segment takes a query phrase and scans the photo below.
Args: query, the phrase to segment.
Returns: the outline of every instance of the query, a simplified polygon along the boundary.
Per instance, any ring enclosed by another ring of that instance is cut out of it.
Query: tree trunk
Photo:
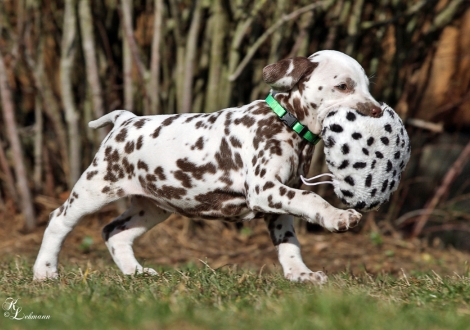
[[[76,32],[75,0],[65,0],[65,6],[63,32],[61,48],[60,71],[61,93],[66,119],[68,126],[69,151],[70,167],[70,175],[68,179],[68,185],[70,190],[80,175],[81,154],[80,151],[80,137],[78,125],[78,118],[75,106],[72,83],[71,79],[75,52]]]
[[[99,118],[104,115],[104,111],[102,94],[102,90],[99,77],[99,72],[96,59],[95,44],[93,38],[93,24],[90,4],[89,0],[79,0],[79,13],[82,42],[82,47],[84,52],[88,84],[89,84],[92,97],[93,110],[95,118]],[[106,130],[98,130],[99,141],[102,141],[106,135]]]
[[[28,185],[27,174],[24,162],[22,148],[18,133],[14,116],[14,107],[11,92],[7,80],[7,76],[2,53],[0,51],[0,91],[2,102],[3,113],[8,136],[10,141],[14,162],[14,167],[17,181],[18,189],[21,199],[21,206],[25,221],[26,230],[31,231],[36,227],[36,222],[32,200],[29,186]]]
[[[186,50],[184,66],[184,80],[182,86],[182,107],[179,112],[185,113],[190,112],[192,107],[192,97],[194,67],[197,48],[198,34],[200,28],[201,22],[201,0],[197,0],[195,6],[194,12],[191,23],[190,29],[188,34],[187,39],[185,50]]]
[[[149,114],[156,114],[161,113],[159,104],[160,94],[159,86],[160,72],[160,43],[162,32],[163,4],[163,0],[155,0],[154,3],[155,8],[154,11],[154,19],[153,36],[151,53],[150,74],[149,82],[148,87],[148,94],[150,98],[150,105]]]
[[[133,100],[133,85],[132,72],[133,64],[132,53],[130,49],[130,45],[128,39],[126,35],[126,30],[124,24],[123,24],[122,28],[123,62],[124,98],[124,109],[130,111],[134,111]],[[132,27],[132,3],[129,1],[122,1],[122,11],[130,12],[130,23]]]

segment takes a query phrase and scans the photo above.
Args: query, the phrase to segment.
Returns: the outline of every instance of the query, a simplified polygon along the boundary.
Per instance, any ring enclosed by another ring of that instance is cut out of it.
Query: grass
[[[9,297],[19,299],[15,306],[23,308],[19,314],[50,315],[48,320],[12,320],[4,316],[0,318],[0,329],[157,329],[376,329],[470,329],[470,279],[468,274],[442,278],[436,274],[407,274],[401,278],[363,274],[356,276],[346,272],[329,277],[329,283],[321,288],[312,285],[291,283],[283,279],[280,273],[264,274],[230,267],[214,270],[208,266],[198,267],[189,264],[183,268],[159,269],[160,276],[154,277],[143,275],[123,276],[113,267],[98,266],[96,270],[67,266],[62,270],[62,276],[59,281],[32,282],[31,264],[20,259],[4,262],[0,267],[0,298],[4,312],[10,305],[3,302]]]

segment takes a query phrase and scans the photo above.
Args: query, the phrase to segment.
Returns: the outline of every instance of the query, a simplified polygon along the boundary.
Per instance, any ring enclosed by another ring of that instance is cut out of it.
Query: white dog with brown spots
[[[115,125],[100,147],[92,163],[76,183],[67,201],[59,208],[52,212],[34,268],[34,279],[57,278],[58,256],[64,239],[82,217],[98,210],[105,205],[126,196],[132,196],[130,208],[104,227],[102,235],[115,262],[124,274],[147,273],[156,274],[155,270],[142,267],[134,256],[132,245],[134,240],[151,228],[176,213],[192,218],[243,221],[264,217],[281,263],[286,278],[292,281],[309,281],[322,284],[327,280],[323,272],[313,272],[303,263],[293,225],[294,216],[319,224],[331,231],[344,231],[358,224],[362,215],[353,209],[343,210],[335,208],[313,192],[300,190],[300,175],[306,175],[324,118],[330,111],[339,107],[348,107],[373,117],[381,116],[381,108],[368,91],[368,78],[359,63],[343,53],[328,50],[317,52],[308,58],[298,57],[279,61],[264,68],[263,78],[272,88],[268,102],[259,100],[238,108],[228,108],[209,114],[186,114],[147,116],[140,117],[120,109],[89,123],[90,127],[97,128],[110,124]]]

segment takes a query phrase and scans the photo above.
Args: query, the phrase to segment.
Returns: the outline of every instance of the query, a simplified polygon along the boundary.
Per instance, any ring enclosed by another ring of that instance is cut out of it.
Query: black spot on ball
[[[392,165],[391,161],[389,159],[387,162],[386,172],[390,172],[391,171],[393,166]]]
[[[374,143],[374,139],[375,138],[371,137],[367,140],[367,145],[370,146]]]
[[[354,179],[350,176],[346,176],[348,177],[345,177],[344,181],[345,179],[345,183],[346,181],[349,185],[354,186],[355,184]]]
[[[345,160],[340,164],[341,165],[337,168],[341,170],[344,169],[349,166],[349,162],[348,160]]]
[[[388,179],[384,181],[382,185],[381,191],[382,193],[385,192],[386,188],[387,190],[388,184]]]
[[[371,169],[374,169],[376,164],[376,160],[373,160],[371,164]]]
[[[398,150],[394,155],[395,160],[396,159],[399,159],[401,154],[400,153]]]
[[[387,113],[393,118],[395,118],[395,116],[391,110],[387,110]]]
[[[374,188],[371,192],[370,195],[371,193],[371,197],[374,197],[376,194],[377,189]]]
[[[389,139],[386,137],[381,137],[380,139],[384,145],[388,145],[389,143]]]
[[[337,124],[331,124],[329,128],[334,132],[339,133],[343,131],[343,130],[342,126],[341,126]]]
[[[369,174],[366,179],[365,184],[366,187],[370,187],[372,182],[372,176],[373,175]]]
[[[393,179],[390,183],[389,189],[392,190],[393,189],[395,185],[395,181]]]
[[[392,132],[392,128],[390,124],[386,124],[384,127],[385,130],[390,133]]]
[[[361,201],[357,203],[354,207],[356,209],[364,209],[366,205],[367,204],[363,201]]]
[[[369,151],[365,148],[362,148],[362,152],[366,155],[369,155]]]
[[[351,191],[340,189],[342,190],[340,190],[342,194],[346,197],[354,197],[354,195]],[[346,202],[345,204],[347,204]]]
[[[337,112],[338,111],[330,111],[332,112],[328,113],[327,117],[331,117],[335,115]]]
[[[357,169],[361,169],[366,167],[367,165],[367,163],[365,162],[357,162],[353,164],[353,168]]]
[[[324,146],[327,148],[333,147],[334,146],[336,142],[334,138],[331,136],[329,136],[324,142]]]
[[[352,137],[356,140],[360,139],[361,137],[362,139],[362,134],[361,134],[357,132],[356,132],[352,134]]]
[[[355,121],[356,119],[356,115],[354,113],[350,112],[348,112],[346,116],[347,120],[351,121]]]
[[[383,154],[381,152],[377,151],[375,153],[377,158],[381,159],[384,158]]]
[[[341,150],[344,155],[348,154],[350,150],[348,144],[343,144],[341,148]]]

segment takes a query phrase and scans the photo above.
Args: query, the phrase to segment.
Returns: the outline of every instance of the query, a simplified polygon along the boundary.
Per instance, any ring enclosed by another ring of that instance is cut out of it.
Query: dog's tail
[[[116,124],[128,119],[135,117],[135,115],[131,112],[124,110],[116,110],[101,117],[100,118],[93,121],[89,122],[88,126],[91,128],[96,129],[103,127],[111,123]]]

